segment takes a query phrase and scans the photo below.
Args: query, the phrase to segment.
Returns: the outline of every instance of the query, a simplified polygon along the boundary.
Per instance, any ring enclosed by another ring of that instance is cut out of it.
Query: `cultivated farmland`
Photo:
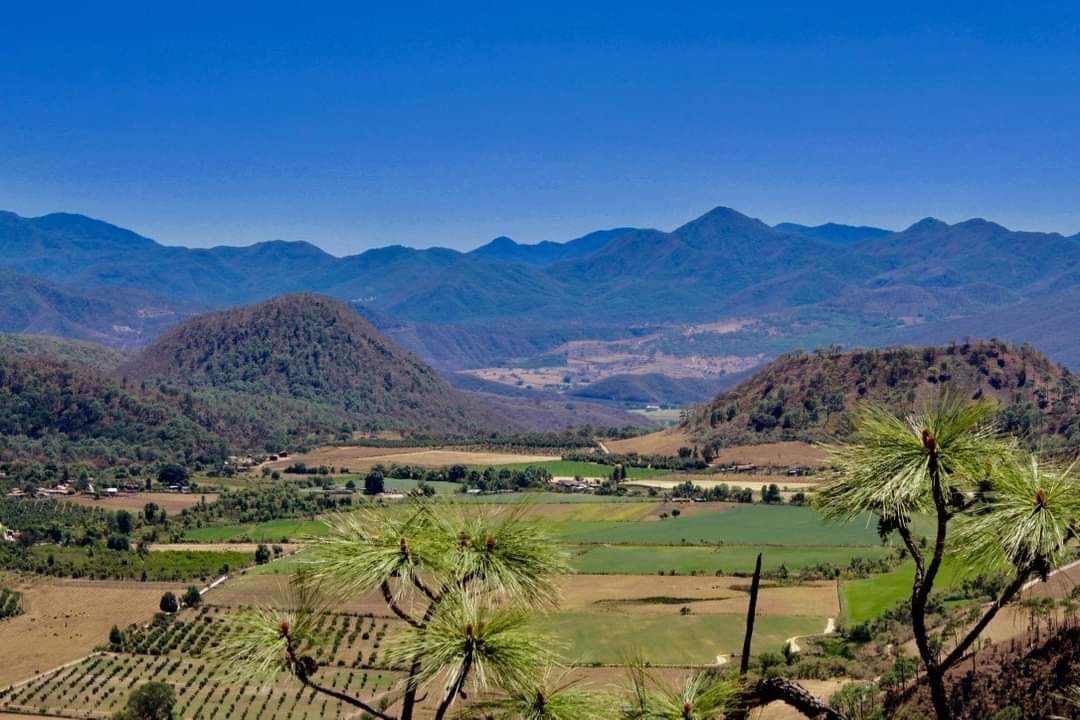
[[[24,613],[4,621],[2,627],[5,662],[0,663],[0,686],[35,675],[82,656],[107,639],[110,627],[115,624],[123,625],[148,621],[157,609],[161,594],[167,590],[178,591],[179,586],[171,584],[78,581],[74,580],[49,580],[27,576],[8,575],[3,578],[4,586],[22,593]]]

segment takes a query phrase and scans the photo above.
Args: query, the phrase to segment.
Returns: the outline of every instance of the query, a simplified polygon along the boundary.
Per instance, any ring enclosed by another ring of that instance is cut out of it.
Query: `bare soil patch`
[[[24,576],[8,575],[3,578],[4,585],[23,593],[24,613],[2,623],[4,662],[0,664],[0,687],[27,678],[88,654],[97,646],[107,642],[109,630],[114,624],[120,627],[149,620],[157,610],[161,596],[166,590],[179,591],[176,585],[161,583],[41,579]]]
[[[219,495],[212,493],[172,493],[150,492],[148,493],[121,493],[114,496],[104,496],[99,499],[89,496],[71,496],[63,499],[67,502],[87,507],[99,507],[112,510],[124,510],[141,512],[146,504],[155,503],[169,514],[176,514],[201,502],[204,497],[207,504],[215,501]]]

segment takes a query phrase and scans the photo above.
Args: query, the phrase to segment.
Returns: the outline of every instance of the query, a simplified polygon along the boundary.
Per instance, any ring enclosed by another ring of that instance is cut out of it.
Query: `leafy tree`
[[[143,510],[143,516],[146,523],[155,523],[158,517],[159,507],[156,503],[151,502],[145,504]]]
[[[329,534],[311,543],[309,567],[294,578],[290,610],[250,610],[237,617],[237,626],[219,649],[225,661],[258,675],[267,671],[288,671],[309,689],[333,696],[381,720],[413,720],[418,694],[434,694],[437,700],[436,720],[445,719],[459,696],[468,690],[502,689],[509,704],[543,699],[544,669],[552,664],[550,645],[530,624],[535,610],[553,606],[556,598],[555,576],[567,571],[566,558],[540,527],[525,520],[523,507],[470,509],[416,498],[400,512],[386,512],[375,507],[333,518]],[[408,629],[392,641],[385,656],[387,663],[408,669],[404,692],[383,709],[376,708],[355,697],[322,685],[317,678],[318,664],[302,651],[320,642],[315,631],[323,602],[361,596],[379,589],[389,609],[407,624]],[[556,715],[542,707],[539,713],[523,717],[576,719],[590,716],[579,712]]]
[[[373,470],[365,476],[364,487],[364,494],[368,496],[382,494],[385,490],[385,485],[383,473],[377,470]]]
[[[202,601],[202,597],[197,587],[192,585],[187,588],[182,598],[183,606],[193,608],[198,607]]]
[[[882,533],[897,532],[916,565],[910,599],[911,625],[938,719],[952,718],[944,674],[958,663],[1001,608],[1015,597],[1030,578],[1046,579],[1052,570],[1067,562],[1070,544],[1080,527],[1080,483],[1072,465],[1060,469],[1035,457],[1019,457],[1014,443],[998,436],[991,422],[997,406],[985,400],[971,403],[944,392],[936,402],[903,420],[874,402],[862,405],[853,413],[854,434],[850,442],[830,448],[838,476],[820,491],[817,501],[824,515],[835,520],[852,520],[869,512],[879,514]],[[1008,572],[1009,581],[971,628],[946,654],[936,652],[926,624],[930,596],[943,561],[951,554],[970,568],[984,572]],[[915,513],[928,513],[936,522],[932,543],[925,549],[913,535],[911,519]]]
[[[186,468],[181,465],[174,463],[167,463],[162,465],[158,472],[158,481],[164,485],[187,485],[189,478],[189,474]]]
[[[130,543],[129,539],[126,535],[114,534],[107,539],[106,545],[110,550],[126,551],[130,549]]]
[[[265,564],[269,562],[271,558],[271,554],[269,548],[264,544],[259,544],[255,553],[255,560],[257,564]]]
[[[109,641],[111,648],[115,650],[122,648],[124,640],[122,631],[114,624],[110,630]]]
[[[153,681],[143,685],[130,694],[125,709],[114,715],[114,720],[171,720],[176,702],[175,692],[171,686],[163,682]]]
[[[162,612],[169,613],[176,613],[179,609],[179,603],[175,595],[171,591],[167,591],[162,597],[159,604],[159,607]]]
[[[131,533],[133,526],[133,520],[131,514],[126,510],[119,510],[116,514],[116,524],[119,532],[124,535],[128,535]]]

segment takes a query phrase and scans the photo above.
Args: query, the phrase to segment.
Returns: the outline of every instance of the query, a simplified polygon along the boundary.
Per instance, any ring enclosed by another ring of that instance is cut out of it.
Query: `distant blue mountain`
[[[517,351],[483,328],[502,327],[538,353],[558,336],[589,339],[598,325],[617,329],[625,335],[644,325],[712,322],[724,318],[765,318],[809,342],[828,341],[824,330],[839,317],[849,338],[886,333],[903,324],[949,322],[953,332],[961,332],[965,319],[1029,301],[1046,300],[1030,307],[1066,308],[1080,285],[1080,241],[1054,233],[1017,232],[980,218],[951,225],[929,217],[901,231],[830,224],[812,227],[784,223],[776,227],[720,206],[670,232],[627,228],[599,231],[568,242],[520,245],[504,237],[468,253],[438,247],[422,250],[393,245],[338,259],[307,243],[274,241],[250,246],[201,249],[167,247],[122,228],[79,215],[57,214],[31,219],[0,211],[0,267],[15,274],[0,275],[0,294],[9,286],[8,298],[25,296],[27,276],[99,297],[103,289],[137,290],[203,307],[228,307],[288,292],[313,291],[362,305],[382,322],[457,329],[442,336],[459,356],[517,357]],[[49,292],[34,290],[35,306],[22,317],[50,318],[49,327],[64,328],[70,315],[50,315]],[[1071,333],[1080,358],[1080,336],[1072,315],[1057,324],[1058,337]],[[779,341],[765,339],[760,346],[740,346],[742,353],[774,352]],[[79,327],[101,327],[81,316]],[[475,347],[469,338],[484,337]]]
[[[633,231],[635,228],[617,228],[613,229],[597,231],[576,239],[561,243],[549,241],[531,245],[517,243],[509,237],[501,236],[480,247],[473,250],[470,254],[533,265],[546,266],[562,261],[585,257],[600,250],[617,237]]]
[[[818,239],[838,245],[853,245],[868,240],[874,240],[883,238],[893,234],[893,231],[869,226],[853,226],[834,223],[828,223],[817,226],[808,226],[795,223],[783,222],[773,227],[782,232]]]

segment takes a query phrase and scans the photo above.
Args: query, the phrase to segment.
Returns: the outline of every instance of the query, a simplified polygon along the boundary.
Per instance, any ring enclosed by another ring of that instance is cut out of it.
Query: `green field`
[[[293,518],[241,525],[215,526],[191,529],[184,534],[183,540],[187,542],[228,542],[244,539],[254,542],[285,542],[302,538],[306,536],[320,536],[326,534],[327,526],[322,521]]]
[[[880,546],[875,524],[862,521],[840,524],[827,524],[815,510],[807,507],[751,505],[747,504],[717,511],[675,518],[637,522],[597,521],[552,522],[551,526],[560,540],[569,544],[601,543],[646,545],[651,544],[716,544],[826,546]]]
[[[862,622],[877,616],[893,608],[900,602],[910,597],[912,583],[914,576],[914,563],[908,560],[892,572],[865,579],[850,581],[843,584],[842,593],[846,623],[853,624]],[[966,575],[966,569],[957,561],[946,560],[942,565],[935,583],[937,589],[947,588],[962,581]]]
[[[715,664],[717,655],[740,653],[745,629],[743,617],[735,615],[680,615],[675,607],[670,615],[623,615],[616,613],[555,613],[541,620],[540,627],[566,643],[564,654],[572,663],[622,664],[639,652],[652,664]],[[760,615],[755,624],[753,653],[781,649],[786,639],[798,635],[820,633],[826,625],[826,617]]]
[[[575,476],[590,477],[609,477],[614,466],[582,461],[574,461],[558,460],[535,463],[514,463],[492,466],[498,468],[506,468],[523,470],[529,467],[542,467],[554,476],[559,477],[571,477]],[[642,479],[670,474],[672,470],[636,467],[625,467],[627,478]],[[486,466],[476,466],[475,469],[482,471]]]
[[[412,479],[402,478],[388,478],[384,480],[386,491],[395,491],[408,493],[416,489],[420,481]],[[434,489],[437,495],[449,495],[462,493],[462,485],[454,482],[433,481],[426,484]],[[358,488],[363,489],[363,477],[358,477],[357,482]]]
[[[49,569],[52,574],[79,578],[106,579],[144,579],[155,581],[178,581],[209,578],[223,572],[226,566],[233,571],[254,563],[254,553],[234,551],[193,551],[187,550],[155,551],[141,555],[134,551],[124,551],[44,544],[31,547],[28,561]],[[12,569],[33,569],[15,564]]]
[[[591,574],[651,574],[675,572],[684,575],[694,572],[711,575],[718,574],[752,573],[758,551],[763,554],[763,567],[766,571],[778,569],[782,565],[792,571],[821,563],[829,563],[839,566],[847,566],[853,557],[876,559],[890,552],[884,547],[818,547],[810,548],[795,546],[722,546],[713,548],[698,546],[675,547],[661,546],[586,546],[571,549],[571,565],[577,572]]]

